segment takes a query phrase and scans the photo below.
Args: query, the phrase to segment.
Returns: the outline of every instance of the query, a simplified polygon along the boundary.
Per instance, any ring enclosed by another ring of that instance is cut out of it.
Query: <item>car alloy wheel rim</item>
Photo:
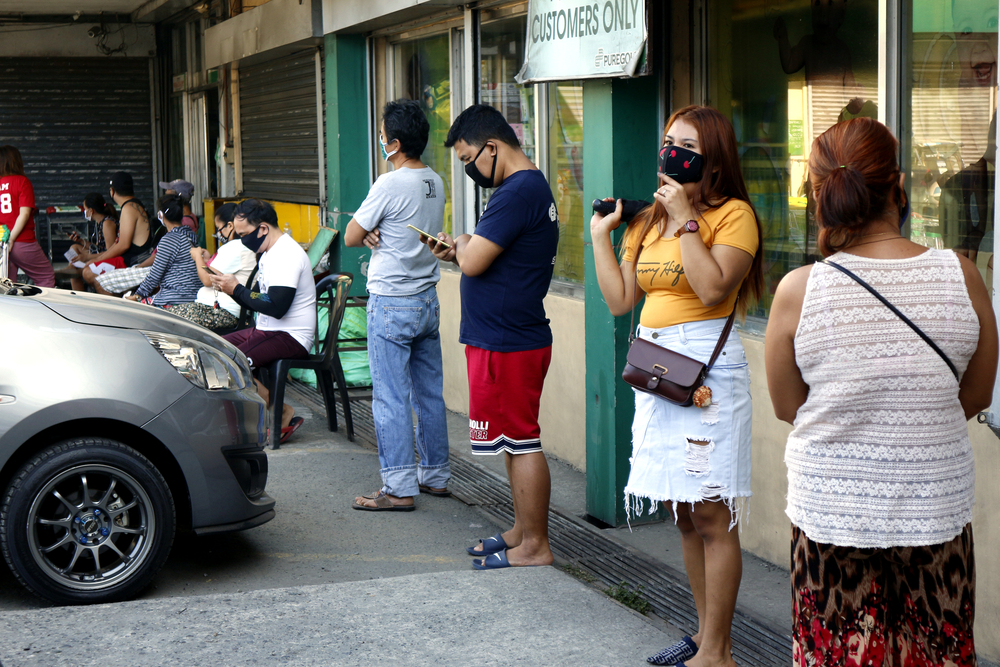
[[[98,464],[88,464],[74,467],[61,472],[46,483],[34,499],[29,511],[27,524],[30,549],[34,560],[46,575],[60,585],[74,590],[95,591],[111,587],[126,579],[139,569],[148,557],[156,527],[151,500],[142,486],[131,476],[116,467]]]

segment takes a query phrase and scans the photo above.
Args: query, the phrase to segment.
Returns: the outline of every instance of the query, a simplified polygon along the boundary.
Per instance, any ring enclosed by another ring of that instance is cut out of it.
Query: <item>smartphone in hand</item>
[[[422,236],[434,241],[443,247],[448,248],[452,248],[451,244],[449,244],[439,239],[435,236],[412,225],[407,224],[407,227],[415,231]]]

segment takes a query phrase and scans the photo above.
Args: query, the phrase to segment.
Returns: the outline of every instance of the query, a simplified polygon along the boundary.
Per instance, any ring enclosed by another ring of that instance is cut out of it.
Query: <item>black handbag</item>
[[[950,359],[933,340],[875,289],[865,281],[848,269],[834,262],[824,259],[818,262],[835,268],[855,281],[873,295],[906,324],[938,354],[947,365],[957,380],[960,381],[960,377],[956,367]]]

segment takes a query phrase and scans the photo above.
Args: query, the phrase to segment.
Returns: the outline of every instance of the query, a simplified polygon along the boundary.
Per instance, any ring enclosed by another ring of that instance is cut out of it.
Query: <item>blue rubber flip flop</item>
[[[470,555],[478,557],[488,556],[507,549],[508,547],[503,538],[501,533],[498,533],[494,536],[479,541],[483,547],[481,551],[476,551],[474,547],[468,547],[467,551]]]
[[[654,665],[677,665],[684,667],[683,662],[692,658],[698,653],[698,646],[693,641],[690,636],[684,636],[679,642],[667,647],[658,653],[647,658],[647,662]]]
[[[473,568],[477,570],[487,570],[509,568],[511,567],[506,555],[506,549],[492,554],[481,560],[472,560]]]

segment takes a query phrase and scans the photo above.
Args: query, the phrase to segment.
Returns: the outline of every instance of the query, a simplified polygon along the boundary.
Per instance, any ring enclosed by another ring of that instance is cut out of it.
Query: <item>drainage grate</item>
[[[589,573],[606,587],[625,582],[634,589],[642,588],[642,594],[659,617],[685,631],[697,628],[697,614],[685,575],[609,537],[595,527],[556,509],[550,509],[550,545],[556,557]],[[507,480],[474,462],[451,455],[452,477],[450,487],[454,495],[467,504],[475,506],[502,525],[513,525],[513,509]],[[751,667],[774,667],[788,665],[791,661],[792,636],[755,620],[737,607],[732,629],[733,653],[739,664]],[[351,401],[356,438],[374,445],[375,440],[369,401]],[[310,387],[292,382],[288,386],[296,398],[308,404],[319,414],[323,414],[322,399]],[[338,418],[343,416],[338,403]]]

